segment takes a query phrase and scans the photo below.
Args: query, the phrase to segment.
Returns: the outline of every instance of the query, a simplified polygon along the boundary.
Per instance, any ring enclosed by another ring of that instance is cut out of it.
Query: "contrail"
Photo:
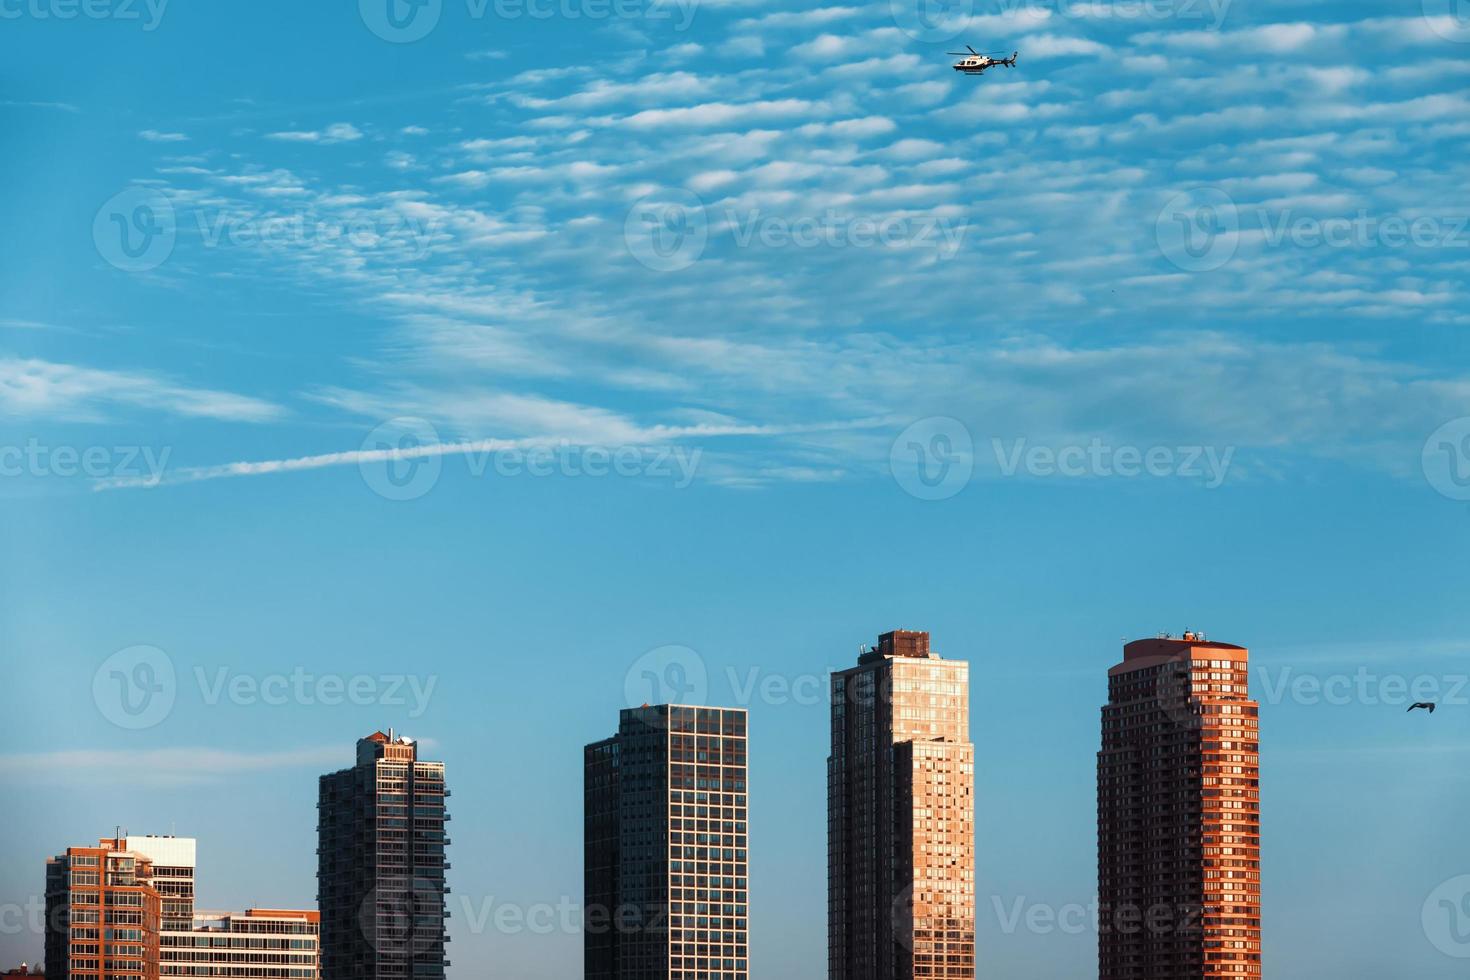
[[[402,448],[360,449],[274,460],[240,461],[214,465],[179,468],[167,474],[111,477],[95,481],[92,490],[145,489],[219,479],[318,469],[329,467],[443,456],[484,454],[546,446],[594,447],[601,444],[589,441],[541,437],[517,439],[492,438],[442,443],[437,442]],[[795,425],[732,425],[654,426],[646,430],[644,442],[620,441],[619,446],[643,449],[681,439],[741,436],[777,436],[812,432],[872,428],[892,424],[890,419],[871,418],[836,422]]]

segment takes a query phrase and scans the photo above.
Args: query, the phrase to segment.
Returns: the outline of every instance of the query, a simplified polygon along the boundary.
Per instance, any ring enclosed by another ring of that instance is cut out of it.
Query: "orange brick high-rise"
[[[1100,980],[1199,980],[1261,977],[1258,703],[1248,697],[1248,650],[1186,631],[1179,639],[1167,635],[1126,643],[1123,661],[1109,670],[1109,702],[1102,710],[1102,748],[1098,758],[1099,940]]]
[[[162,925],[162,898],[153,883],[153,865],[147,856],[127,849],[127,837],[102,838],[96,847],[76,845],[46,862],[45,976],[62,980],[158,980],[160,973],[160,933]]]
[[[969,663],[942,658],[930,649],[928,632],[900,630],[880,635],[878,644],[861,652],[857,666],[832,674],[832,747],[829,762],[829,849],[828,908],[829,980],[975,980],[975,922],[974,748],[969,740]]]

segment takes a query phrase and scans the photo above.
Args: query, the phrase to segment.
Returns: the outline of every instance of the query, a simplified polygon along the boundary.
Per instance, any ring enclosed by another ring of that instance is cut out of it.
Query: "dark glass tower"
[[[661,705],[622,711],[618,735],[585,748],[585,977],[589,980],[748,980],[747,719],[745,710]]]
[[[321,915],[321,969],[323,980],[442,980],[449,962],[446,957],[445,900],[446,796],[443,763],[418,760],[416,743],[394,736],[379,732],[358,741],[356,766],[320,777],[318,813],[318,899]]]

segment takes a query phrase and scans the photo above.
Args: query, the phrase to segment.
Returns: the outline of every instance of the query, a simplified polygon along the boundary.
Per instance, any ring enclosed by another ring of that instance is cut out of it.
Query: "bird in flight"
[[[1411,705],[1407,710],[1411,712],[1416,709],[1425,709],[1432,714],[1435,710],[1436,705],[1432,702],[1418,702]]]

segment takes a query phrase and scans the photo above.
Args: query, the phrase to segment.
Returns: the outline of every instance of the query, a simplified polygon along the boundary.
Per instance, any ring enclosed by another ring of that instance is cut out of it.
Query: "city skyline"
[[[811,980],[828,972],[830,681],[886,631],[928,631],[944,659],[969,664],[975,846],[974,949],[986,980],[1086,979],[1098,972],[1098,712],[1123,643],[1193,629],[1249,647],[1248,687],[1262,714],[1261,962],[1273,978],[1461,980],[1470,955],[1470,857],[1458,844],[1470,798],[1470,356],[1470,91],[1468,0],[879,0],[251,0],[0,0],[0,128],[0,637],[6,728],[0,755],[0,966],[39,959],[40,858],[126,830],[198,835],[200,905],[227,911],[317,905],[319,777],[353,765],[353,739],[390,727],[444,767],[451,790],[448,975],[567,980],[583,968],[585,746],[611,736],[623,707],[695,703],[746,710],[750,721],[749,975],[757,980]],[[952,67],[967,49],[1012,62],[973,76]]]
[[[1124,661],[1111,668],[1097,766],[1099,980],[1207,980],[1261,974],[1258,703],[1248,698],[1247,651],[1192,630],[1126,644]],[[319,934],[323,980],[441,975],[448,964],[444,763],[419,759],[418,742],[380,729],[356,741],[356,765],[320,777],[318,898],[325,913],[251,910],[239,915],[199,915],[195,910],[196,839],[147,835],[103,838],[98,848],[71,848],[47,862],[47,955],[57,961],[56,974],[84,979],[102,963],[138,977],[195,976],[222,933],[233,945],[280,942],[258,932],[311,932],[310,969],[289,974],[317,980]],[[975,747],[969,742],[969,664],[933,652],[928,631],[892,630],[860,649],[858,664],[830,674],[831,755],[827,756],[828,975],[830,980],[948,980],[975,976]],[[745,710],[702,705],[647,705],[622,709],[617,735],[584,746],[583,968],[587,980],[744,980],[749,975],[748,716]],[[110,928],[98,947],[96,913],[134,915],[138,928],[117,934],[126,950],[119,955]],[[108,887],[129,893],[116,900],[138,908],[114,913]],[[682,651],[661,651],[658,667],[677,660]]]
[[[681,649],[656,651],[659,655],[646,663],[641,659],[630,668],[630,677],[635,673],[641,677],[650,674],[659,679],[658,683],[669,683],[682,678],[686,683],[691,675],[686,671],[670,671],[671,666],[690,666],[686,663],[681,663],[681,657],[687,655],[687,651]],[[863,656],[871,657],[886,649],[891,656],[896,650],[906,650],[911,657],[920,658],[928,654],[927,635],[912,631],[897,631],[881,636],[879,644]],[[1206,644],[1202,635],[1187,631],[1180,639],[1163,640],[1154,638],[1138,641],[1138,646],[1163,643],[1167,644],[1196,643],[1211,646],[1221,646],[1217,644]],[[834,682],[845,672],[850,672],[861,668],[844,668],[832,676]],[[813,838],[813,828],[806,827],[805,834],[809,841]],[[989,760],[982,756],[979,761],[982,769]],[[806,746],[802,751],[810,752],[815,750],[816,746]],[[379,735],[378,738],[386,743],[390,735]],[[151,839],[130,837],[126,840],[145,841]],[[174,861],[175,865],[184,866],[189,863],[185,861]],[[155,854],[155,863],[163,859]],[[916,659],[919,664],[928,662],[922,659]],[[833,703],[838,703],[835,694],[832,699]],[[769,711],[776,706],[770,706],[764,710]],[[408,743],[396,740],[407,747]],[[466,906],[467,909],[473,910],[473,906]],[[981,946],[982,952],[984,948],[982,937]],[[997,914],[998,910],[992,910],[992,914]],[[983,851],[978,857],[984,858]],[[1130,659],[1134,658],[1130,652]],[[759,948],[758,941],[755,948]],[[1176,688],[1173,693],[1178,693]],[[983,965],[983,954],[981,960]]]

